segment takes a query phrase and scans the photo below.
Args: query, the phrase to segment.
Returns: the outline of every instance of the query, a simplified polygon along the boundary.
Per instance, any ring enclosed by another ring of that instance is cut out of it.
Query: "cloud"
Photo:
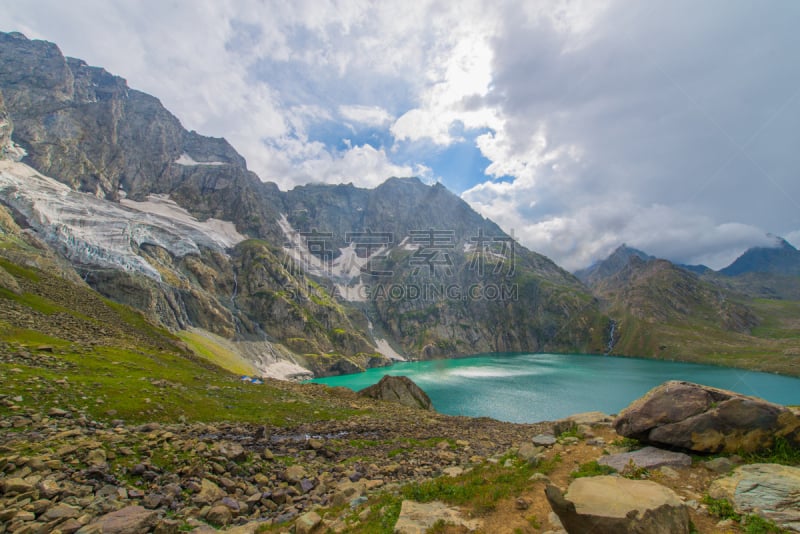
[[[800,155],[792,147],[796,122],[800,117],[800,73],[790,52],[800,44],[781,10],[742,4],[678,4],[610,4],[582,22],[581,31],[564,31],[552,18],[525,12],[518,6],[508,6],[502,29],[493,40],[493,84],[484,100],[498,111],[502,126],[477,140],[484,155],[492,161],[486,172],[493,177],[511,176],[511,181],[488,181],[464,192],[463,197],[483,213],[516,230],[523,243],[552,257],[569,269],[585,266],[623,242],[677,261],[702,261],[719,268],[748,246],[765,243],[765,229],[786,233],[800,223],[800,184],[790,170],[800,164]]]
[[[620,0],[509,1],[465,0],[456,4],[431,0],[415,2],[197,0],[123,2],[31,0],[9,3],[0,13],[0,27],[56,42],[67,53],[126,77],[131,86],[158,96],[188,127],[207,135],[224,136],[245,156],[251,169],[285,189],[306,182],[349,182],[370,187],[393,175],[420,175],[431,182],[457,166],[447,156],[484,168],[448,183],[479,211],[515,233],[525,245],[546,254],[569,269],[585,266],[624,242],[669,259],[720,266],[747,247],[763,243],[767,230],[800,241],[800,182],[796,178],[800,155],[795,146],[800,115],[800,75],[796,55],[800,41],[794,22],[800,14],[800,4],[761,4],[719,0],[631,3]]]
[[[378,127],[383,126],[391,122],[393,118],[386,110],[378,106],[347,105],[339,107],[339,113],[341,117],[349,121],[363,124],[374,127]]]

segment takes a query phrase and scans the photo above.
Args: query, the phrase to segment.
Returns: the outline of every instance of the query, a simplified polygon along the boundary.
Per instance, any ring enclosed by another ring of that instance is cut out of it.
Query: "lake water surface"
[[[597,410],[615,414],[650,389],[668,380],[685,380],[732,390],[782,404],[800,405],[800,379],[731,368],[643,359],[592,355],[522,354],[495,353],[470,358],[399,363],[387,368],[370,369],[363,373],[318,379],[314,382],[358,390],[378,382],[385,374],[408,376],[428,394],[438,412],[451,415],[486,416],[504,421],[525,423],[559,419],[574,413]]]

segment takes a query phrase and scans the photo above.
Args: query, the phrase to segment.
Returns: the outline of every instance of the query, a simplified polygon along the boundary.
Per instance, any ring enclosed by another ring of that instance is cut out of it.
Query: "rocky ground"
[[[10,396],[0,400],[13,415],[3,419],[0,437],[0,533],[75,533],[212,531],[218,527],[234,532],[392,532],[399,514],[398,531],[411,532],[420,524],[431,526],[434,532],[564,532],[543,493],[547,483],[566,489],[576,472],[595,460],[626,450],[632,441],[621,439],[602,415],[579,419],[580,425],[543,423],[532,425],[507,424],[487,419],[452,417],[359,397],[338,389],[333,396],[364,414],[339,421],[319,421],[289,428],[244,424],[127,424],[122,421],[96,421],[79,412],[52,407],[46,414],[18,406]],[[653,480],[675,491],[688,510],[696,533],[745,532],[738,523],[711,515],[703,499],[713,481],[743,459],[733,456],[722,467],[703,458],[688,458],[688,466],[635,470],[626,474],[631,478]],[[331,393],[322,386],[285,385],[289,388],[302,389],[322,402]],[[411,509],[411,497],[419,501],[444,501],[450,505],[419,504],[423,509]]]

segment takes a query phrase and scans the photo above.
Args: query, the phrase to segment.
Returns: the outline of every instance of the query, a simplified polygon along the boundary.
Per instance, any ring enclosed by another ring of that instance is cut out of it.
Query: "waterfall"
[[[616,328],[617,324],[615,320],[611,319],[609,325],[609,339],[607,345],[607,349],[605,354],[610,354],[614,347],[615,343],[615,338]]]

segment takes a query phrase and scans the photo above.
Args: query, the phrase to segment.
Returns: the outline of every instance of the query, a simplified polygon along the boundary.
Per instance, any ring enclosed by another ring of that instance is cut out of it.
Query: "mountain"
[[[620,247],[607,260],[599,262],[588,280],[594,296],[600,300],[603,310],[612,320],[607,352],[615,354],[632,354],[660,358],[714,363],[792,373],[800,350],[800,332],[793,315],[800,310],[800,302],[763,300],[743,293],[730,284],[726,285],[719,283],[720,278],[728,281],[740,278],[707,274],[699,275],[666,260],[656,259],[642,252]]]
[[[285,193],[248,170],[244,159],[225,141],[186,131],[156,98],[127,87],[125,80],[77,59],[65,58],[55,44],[0,33],[0,91],[4,97],[3,160],[0,170],[0,203],[19,226],[80,279],[105,296],[141,310],[151,320],[171,329],[199,351],[210,344],[247,358],[261,374],[290,377],[344,373],[389,363],[390,359],[450,356],[497,350],[597,351],[602,347],[605,318],[583,284],[549,260],[524,248],[441,185],[428,186],[417,179],[391,178],[373,191],[350,186],[307,185]]]
[[[785,240],[776,236],[772,236],[775,242],[773,247],[754,247],[747,250],[732,263],[718,272],[726,276],[736,276],[748,273],[766,273],[789,276],[800,276],[800,252]]]
[[[603,279],[613,275],[625,267],[633,256],[646,261],[655,258],[637,249],[622,244],[609,255],[606,259],[596,262],[589,267],[575,272],[575,276],[588,286],[590,286]]]

